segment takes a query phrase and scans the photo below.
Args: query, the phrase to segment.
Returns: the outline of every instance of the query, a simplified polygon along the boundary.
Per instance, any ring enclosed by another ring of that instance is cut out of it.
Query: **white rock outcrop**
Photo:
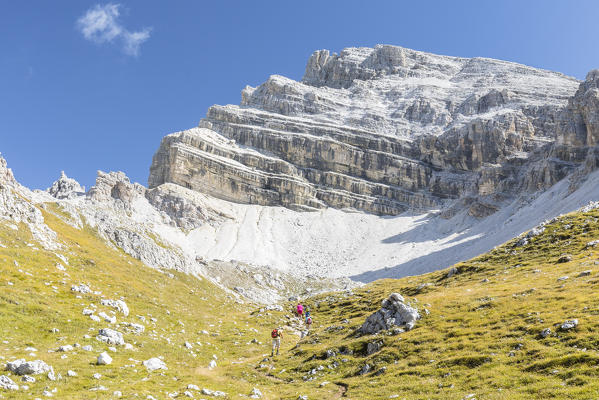
[[[360,329],[361,334],[372,334],[384,330],[390,329],[395,326],[403,327],[408,330],[413,328],[420,317],[418,310],[405,303],[404,298],[398,293],[392,293],[387,299],[383,300],[381,309],[368,317]]]
[[[164,361],[163,361],[159,358],[155,357],[147,360],[143,361],[143,365],[147,368],[148,371],[162,370],[166,370],[168,369]]]
[[[112,357],[106,352],[104,352],[100,354],[97,359],[97,365],[108,365],[112,363]]]
[[[58,199],[67,199],[77,197],[85,194],[85,188],[80,185],[76,180],[67,177],[64,171],[61,171],[61,175],[59,179],[53,183],[51,187],[46,190],[50,195]]]
[[[563,323],[560,326],[562,330],[568,330],[576,328],[578,326],[579,322],[577,319],[572,319],[574,320],[567,320]]]
[[[101,299],[101,304],[105,306],[111,307],[117,310],[123,314],[124,316],[128,316],[129,314],[129,309],[126,303],[122,300]]]
[[[56,250],[62,247],[57,241],[57,234],[46,225],[41,211],[35,206],[34,201],[35,195],[28,189],[20,185],[14,178],[12,171],[7,166],[6,160],[0,156],[0,221],[4,220],[9,222],[14,229],[18,229],[18,225],[22,223],[30,230],[34,240],[47,250]]]
[[[6,370],[7,370],[17,375],[35,375],[40,374],[47,373],[52,371],[52,367],[47,364],[41,360],[27,361],[24,359],[16,359],[18,360],[11,361],[6,364]]]
[[[101,341],[108,344],[121,345],[125,345],[124,339],[122,333],[112,329],[108,328],[100,329],[98,335],[96,336],[97,340]]]

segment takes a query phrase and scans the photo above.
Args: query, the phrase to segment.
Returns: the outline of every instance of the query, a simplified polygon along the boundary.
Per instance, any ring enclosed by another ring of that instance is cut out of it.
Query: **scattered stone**
[[[184,391],[184,396],[191,398],[195,397],[194,396],[192,392],[188,391]]]
[[[137,335],[142,334],[145,330],[145,326],[140,324],[125,322],[121,322],[121,325],[125,327],[126,332],[131,332]]]
[[[567,320],[561,325],[561,329],[564,330],[569,330],[577,327],[578,325],[578,320],[576,319],[572,319],[574,320]]]
[[[580,272],[577,276],[577,277],[581,277],[590,276],[591,274],[591,270],[587,270]]]
[[[254,399],[258,399],[263,397],[263,396],[260,390],[254,387],[251,392],[249,397]]]
[[[118,398],[122,397],[122,392],[120,391],[114,391],[113,393],[113,397],[117,397]]]
[[[570,278],[568,277],[570,276],[564,276],[560,277],[556,280],[559,281],[564,281]]]
[[[4,375],[0,375],[0,387],[1,389],[10,390],[18,390],[19,386],[11,379],[8,376]]]
[[[205,395],[216,397],[226,397],[226,393],[221,391],[214,391],[204,388],[202,388],[201,393]]]
[[[594,247],[599,244],[599,240],[593,240],[595,241],[588,242],[585,247],[587,248]]]
[[[386,367],[383,367],[381,368],[373,374],[373,376],[377,376],[381,375],[385,373],[387,369]]]
[[[540,332],[540,336],[543,338],[545,338],[549,336],[552,332],[550,328],[545,328]]]
[[[193,347],[193,345],[189,342],[186,341],[184,344],[184,348],[185,347],[188,349],[192,349]]]
[[[93,349],[91,345],[84,345],[86,346],[82,346],[82,350],[87,351],[93,351]]]
[[[358,375],[364,375],[371,371],[372,366],[371,368],[370,364],[365,364],[360,370],[358,373]]]
[[[72,377],[76,377],[78,375],[75,371],[71,370],[68,370],[67,372],[67,376]]]
[[[456,267],[452,267],[448,272],[446,275],[447,280],[458,273],[458,269]]]
[[[372,334],[384,330],[391,329],[394,325],[403,326],[408,330],[412,329],[420,315],[416,309],[404,303],[404,298],[398,293],[392,293],[387,299],[383,300],[381,309],[368,317],[360,329],[360,332],[364,334]]]
[[[109,328],[104,328],[99,330],[99,334],[96,338],[98,340],[108,344],[123,345],[124,343],[123,335],[119,332]]]
[[[112,357],[106,352],[104,352],[100,354],[97,359],[97,364],[100,365],[108,365],[112,363]]]
[[[199,391],[201,389],[196,385],[192,384],[188,384],[186,389],[193,390]]]
[[[60,346],[58,349],[59,352],[68,352],[74,350],[74,347],[71,345],[62,345],[64,346]]]
[[[24,382],[29,383],[34,383],[36,382],[36,378],[33,377],[28,375],[24,375],[21,380]]]
[[[104,312],[100,312],[99,311],[98,316],[102,318],[107,322],[112,323],[110,324],[115,324],[117,320],[116,317],[117,316],[111,316],[107,314]]]
[[[96,374],[93,374],[93,378],[97,380],[101,379],[102,377],[102,375],[98,373],[94,373]]]
[[[145,361],[143,361],[143,365],[147,368],[148,371],[152,371],[160,369],[164,370],[168,369],[166,365],[161,359],[155,357],[149,359]]]
[[[90,287],[84,284],[80,284],[78,285],[74,285],[71,287],[71,291],[80,293],[85,294],[91,293],[91,291]]]
[[[120,300],[101,299],[101,304],[105,306],[111,307],[118,310],[120,312],[125,316],[129,316],[129,309],[127,305],[124,301]]]
[[[209,363],[208,369],[212,369],[216,368],[217,365],[215,360],[211,360]]]
[[[381,341],[377,341],[375,342],[369,342],[367,345],[367,355],[371,355],[379,351],[382,347],[383,343]]]
[[[557,261],[557,263],[563,263],[570,262],[572,260],[572,256],[568,254],[566,254],[561,256],[560,256]]]

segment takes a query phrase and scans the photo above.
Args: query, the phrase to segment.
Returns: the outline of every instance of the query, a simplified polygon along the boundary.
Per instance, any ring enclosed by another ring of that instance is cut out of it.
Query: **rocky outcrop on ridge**
[[[576,92],[579,82],[561,74],[503,61],[480,58],[471,59],[434,55],[394,46],[380,45],[373,48],[347,48],[337,55],[324,50],[316,52],[309,58],[302,83],[275,74],[257,88],[247,87],[242,91],[241,106],[212,106],[198,127],[166,136],[155,154],[150,171],[149,184],[151,188],[170,182],[227,200],[249,204],[280,205],[300,210],[328,207],[357,209],[379,214],[397,214],[407,209],[423,210],[442,207],[453,199],[482,198],[486,206],[473,208],[473,215],[492,213],[496,199],[512,195],[519,190],[527,161],[542,159],[541,149],[554,142],[559,132],[566,131],[568,116],[575,109],[579,110],[581,120],[593,124],[587,105],[592,99],[576,94],[584,104],[570,99]],[[551,183],[563,175],[560,171],[552,171]]]
[[[32,204],[31,200],[33,193],[26,188],[20,185],[15,179],[11,170],[7,166],[6,160],[0,156],[0,223],[4,223],[10,228],[14,230],[19,230],[18,225],[22,223],[28,227],[36,241],[40,243],[43,248],[54,250],[62,247],[56,240],[57,234],[46,225],[41,211]]]
[[[59,179],[53,183],[51,187],[46,190],[52,196],[58,199],[73,198],[77,196],[85,193],[85,188],[80,185],[76,180],[67,177],[63,170],[61,171],[61,175]]]

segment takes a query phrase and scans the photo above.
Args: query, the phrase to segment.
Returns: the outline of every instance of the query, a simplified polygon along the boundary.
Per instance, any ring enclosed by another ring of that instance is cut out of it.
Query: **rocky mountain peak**
[[[16,185],[16,180],[15,180],[11,169],[9,168],[8,168],[6,160],[0,155],[0,185],[4,184],[11,185]]]
[[[61,175],[59,179],[54,182],[51,187],[46,190],[50,195],[58,199],[63,199],[72,198],[76,197],[85,193],[85,187],[81,186],[75,179],[70,178],[66,175],[64,171],[61,171]]]
[[[580,125],[569,108],[581,82],[561,74],[501,60],[442,56],[389,45],[378,45],[373,48],[346,48],[338,54],[319,49],[310,56],[302,82],[274,74],[260,86],[243,88],[241,105],[212,106],[198,127],[166,136],[154,157],[150,171],[149,186],[155,187],[168,182],[230,201],[266,205],[282,205],[293,209],[310,210],[329,207],[351,208],[378,214],[397,214],[409,209],[426,210],[449,207],[457,200],[474,199],[481,195],[487,210],[498,209],[497,199],[511,198],[521,190],[522,164],[538,151],[556,140],[560,126],[572,123],[576,132]],[[592,116],[581,106],[579,112],[587,127],[593,125]],[[557,178],[570,168],[564,164],[559,171],[549,175]]]
[[[107,202],[115,200],[120,200],[125,206],[129,206],[133,199],[137,196],[143,196],[145,192],[145,188],[141,185],[137,183],[131,183],[125,173],[119,171],[106,173],[98,170],[95,184],[90,190],[88,194],[89,198],[95,201],[102,202]]]

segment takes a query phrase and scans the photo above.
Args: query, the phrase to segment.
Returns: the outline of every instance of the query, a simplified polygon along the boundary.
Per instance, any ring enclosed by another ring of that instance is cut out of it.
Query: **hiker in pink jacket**
[[[297,312],[299,318],[302,319],[304,310],[303,305],[300,303],[298,303],[296,308]]]

